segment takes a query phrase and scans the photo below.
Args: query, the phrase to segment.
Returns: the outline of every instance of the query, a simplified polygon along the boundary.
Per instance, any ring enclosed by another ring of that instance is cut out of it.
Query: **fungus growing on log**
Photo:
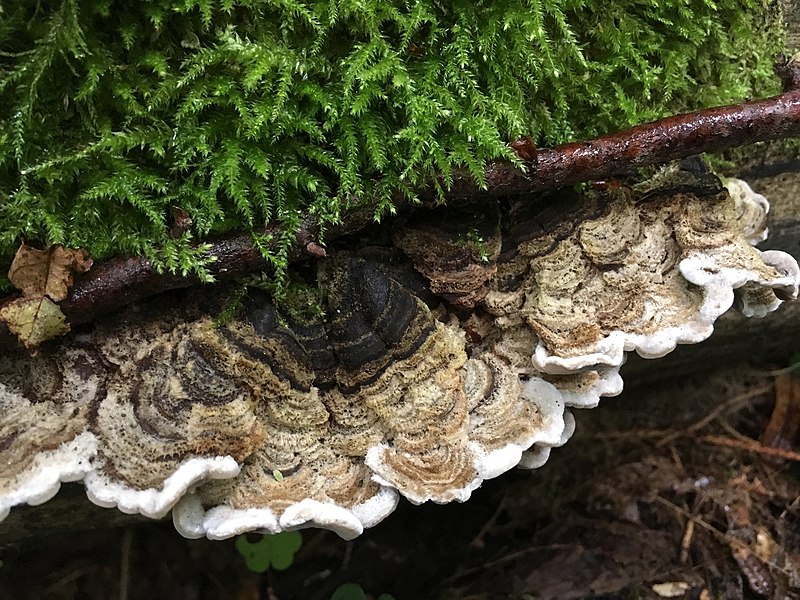
[[[715,320],[733,304],[751,315],[765,314],[798,293],[799,269],[793,258],[781,252],[760,252],[751,244],[763,238],[767,202],[740,186],[731,194],[710,173],[683,169],[648,190],[607,183],[579,198],[564,192],[513,203],[506,211],[484,211],[485,221],[457,230],[464,219],[443,214],[421,228],[412,219],[394,231],[394,248],[329,251],[301,274],[316,287],[319,306],[305,313],[284,308],[262,292],[251,292],[234,318],[217,324],[214,311],[195,310],[154,319],[130,311],[39,351],[35,358],[11,353],[0,356],[0,516],[15,505],[43,503],[57,492],[61,482],[82,480],[93,503],[159,518],[172,509],[176,528],[185,536],[223,538],[249,531],[272,532],[310,526],[329,528],[346,538],[355,537],[393,511],[401,495],[414,503],[464,501],[482,482],[515,467],[541,467],[552,448],[565,443],[576,425],[570,409],[591,407],[623,389],[619,369],[628,350],[651,358],[709,337]]]
[[[613,184],[587,202],[575,202],[575,208],[565,215],[555,215],[548,198],[543,205],[527,202],[512,207],[510,219],[516,224],[505,243],[511,248],[498,260],[498,272],[483,303],[501,330],[523,326],[531,328],[539,340],[533,354],[533,366],[546,373],[569,373],[599,366],[621,366],[626,351],[635,351],[645,358],[658,358],[673,350],[678,343],[698,343],[712,334],[714,321],[734,303],[734,290],[747,285],[748,312],[761,315],[777,308],[781,299],[797,296],[797,266],[787,254],[762,253],[750,244],[764,224],[767,205],[754,197],[738,196],[736,201],[711,174],[682,169],[658,188],[638,194],[629,187]]]

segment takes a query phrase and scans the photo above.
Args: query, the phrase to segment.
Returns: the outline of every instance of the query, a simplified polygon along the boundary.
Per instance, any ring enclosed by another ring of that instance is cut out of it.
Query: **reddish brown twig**
[[[158,273],[147,260],[139,258],[114,259],[97,266],[76,282],[69,295],[60,305],[70,324],[85,323],[100,315],[154,294],[198,284],[197,277],[166,273]],[[224,280],[269,267],[254,245],[251,235],[244,234],[211,242],[208,254],[216,259],[208,267],[208,271],[217,280]],[[316,218],[306,217],[301,224],[289,260],[295,260],[302,256],[320,257],[325,250],[316,243],[319,234]],[[348,212],[341,224],[326,231],[326,238],[331,240],[362,228],[372,221],[373,213],[368,207]],[[277,228],[264,232],[278,240],[280,232]]]
[[[69,324],[73,326],[92,321],[98,317],[155,294],[200,284],[196,276],[157,271],[147,259],[138,257],[113,259],[97,265],[76,281],[67,298],[59,304]],[[247,234],[211,241],[208,254],[216,259],[208,265],[208,271],[218,282],[248,273],[268,268],[268,264],[256,248],[250,235]],[[289,258],[293,261],[304,255],[319,257],[321,248],[315,243],[318,236],[318,225],[316,219],[308,217],[302,222]],[[344,234],[361,229],[372,221],[373,213],[368,207],[347,212],[340,225],[327,229],[326,238],[332,240]],[[17,340],[4,323],[0,321],[0,350],[19,347]],[[265,230],[266,235],[272,234],[278,239],[280,231],[276,228]]]
[[[800,429],[800,378],[792,373],[786,373],[778,376],[774,381],[775,395],[775,401],[771,416],[762,434],[761,441],[764,446],[789,450],[794,446],[794,442]]]
[[[455,173],[453,185],[444,198],[452,203],[486,196],[502,196],[523,194],[588,181],[603,179],[630,172],[639,167],[660,164],[702,152],[719,151],[756,142],[800,135],[800,65],[789,60],[778,65],[777,69],[784,83],[784,93],[771,98],[674,116],[588,141],[569,143],[549,149],[534,149],[526,143],[521,143],[524,171],[507,162],[498,161],[487,166],[483,189],[465,172]],[[60,304],[70,324],[80,324],[153,294],[197,284],[196,277],[157,272],[147,260],[142,258],[114,259],[98,265],[76,283],[67,299]],[[213,242],[209,254],[216,258],[210,269],[213,276],[222,279],[267,267],[254,247],[250,237],[245,235]],[[293,258],[305,254],[320,256],[319,247],[315,245],[319,229],[314,218],[306,218],[297,235]],[[371,220],[371,210],[363,209],[346,215],[343,224],[326,232],[327,242],[362,228]],[[0,348],[17,343],[0,322]],[[423,200],[432,199],[435,195],[430,190],[419,193]]]
[[[780,58],[776,68],[783,82],[784,93],[767,99],[714,108],[673,116],[587,141],[564,144],[553,148],[536,150],[534,160],[525,161],[525,153],[520,153],[525,165],[525,172],[506,162],[494,162],[485,171],[485,189],[481,190],[467,173],[459,173],[454,179],[454,185],[446,197],[450,200],[458,200],[479,195],[503,196],[521,194],[564,186],[584,181],[594,181],[632,172],[641,167],[660,164],[706,152],[716,152],[752,143],[800,135],[800,64]]]
[[[755,440],[740,440],[714,435],[709,435],[701,438],[702,441],[709,444],[722,446],[754,452],[768,456],[798,462],[800,462],[800,452],[783,449],[764,446]]]

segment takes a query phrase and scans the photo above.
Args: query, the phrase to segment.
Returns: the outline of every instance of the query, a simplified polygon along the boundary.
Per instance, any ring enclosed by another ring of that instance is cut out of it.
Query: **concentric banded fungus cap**
[[[13,357],[0,354],[0,475],[0,520],[6,517],[10,508],[18,504],[39,504],[48,500],[57,493],[62,482],[80,480],[91,468],[91,461],[96,453],[96,439],[86,430],[91,402],[103,385],[103,368],[92,354],[78,348],[55,354],[42,350],[33,357]]]
[[[670,351],[677,343],[697,342],[709,335],[715,319],[736,300],[745,314],[763,315],[798,293],[798,264],[784,252],[760,252],[750,244],[761,237],[768,204],[743,193],[733,199],[709,173],[688,170],[675,182],[640,191],[612,184],[587,198],[546,198],[513,206],[507,223],[493,223],[462,239],[451,228],[434,225],[398,231],[394,238],[409,259],[390,249],[335,253],[321,262],[313,282],[317,303],[307,312],[276,307],[266,294],[252,293],[237,317],[217,326],[209,314],[171,314],[158,320],[117,318],[97,327],[90,339],[72,338],[33,357],[0,356],[0,516],[15,504],[43,502],[57,492],[61,482],[82,479],[92,502],[157,518],[173,509],[174,524],[183,535],[222,538],[253,530],[271,532],[310,526],[329,528],[350,539],[391,513],[402,495],[413,503],[464,501],[480,483],[517,465],[534,469],[571,436],[575,423],[569,407],[591,407],[622,390],[619,368],[628,350],[653,358]],[[449,303],[439,304],[407,262],[419,270]]]
[[[670,352],[679,343],[696,343],[711,335],[714,321],[734,303],[734,289],[747,286],[748,312],[759,315],[775,309],[783,298],[797,297],[798,264],[787,254],[764,255],[749,244],[762,226],[768,204],[751,202],[745,211],[721,186],[711,186],[705,174],[700,185],[659,188],[640,195],[625,186],[613,185],[558,217],[552,207],[566,204],[552,197],[543,208],[531,203],[518,206],[510,218],[516,223],[498,264],[498,275],[483,303],[502,330],[522,326],[531,328],[538,340],[533,356],[534,367],[547,373],[567,373],[598,367],[621,366],[626,351],[635,350],[644,357],[655,358]]]
[[[447,207],[427,211],[392,233],[395,244],[405,252],[413,262],[416,269],[429,280],[431,291],[453,305],[471,308],[481,301],[489,290],[488,283],[497,271],[496,263],[501,247],[500,216],[496,206],[490,205],[479,209],[454,209]]]
[[[524,397],[518,376],[494,356],[467,358],[464,337],[456,325],[436,321],[426,305],[393,279],[363,260],[347,257],[327,261],[320,276],[327,317],[302,323],[288,321],[285,326],[262,309],[211,334],[221,337],[220,352],[227,345],[238,349],[236,370],[247,372],[262,392],[256,415],[267,432],[265,443],[245,461],[240,475],[232,480],[207,483],[179,504],[174,513],[175,524],[185,535],[217,538],[252,529],[275,531],[309,524],[330,528],[349,538],[383,518],[396,505],[398,491],[413,502],[465,500],[484,478],[492,477],[518,464],[522,452],[540,439],[558,441],[564,429],[560,399]]]

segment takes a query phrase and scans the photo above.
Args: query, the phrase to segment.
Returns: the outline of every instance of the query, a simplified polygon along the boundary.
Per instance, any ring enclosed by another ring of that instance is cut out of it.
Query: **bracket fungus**
[[[517,466],[534,469],[546,462],[550,449],[566,442],[576,425],[570,409],[591,407],[623,389],[619,371],[627,351],[651,358],[664,355],[680,343],[697,343],[711,334],[715,320],[733,304],[750,315],[764,315],[798,293],[799,270],[796,261],[782,252],[761,252],[752,245],[764,238],[767,202],[737,182],[731,194],[709,173],[680,173],[688,182],[667,181],[644,191],[610,183],[580,199],[565,193],[514,202],[475,228],[457,229],[472,219],[444,214],[441,227],[433,217],[423,226],[410,221],[394,232],[395,249],[332,252],[314,268],[320,310],[304,315],[276,307],[264,293],[252,293],[234,319],[217,325],[213,313],[159,318],[120,316],[43,349],[34,356],[0,355],[0,517],[16,504],[39,504],[56,494],[62,481],[82,481],[92,502],[156,518],[172,513],[176,528],[185,536],[220,539],[248,531],[274,532],[311,526],[329,528],[348,540],[390,514],[402,496],[414,503],[464,501],[482,482]]]

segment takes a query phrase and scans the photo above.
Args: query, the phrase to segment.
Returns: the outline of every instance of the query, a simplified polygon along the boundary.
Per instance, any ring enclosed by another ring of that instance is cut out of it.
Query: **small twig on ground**
[[[723,430],[727,433],[729,437],[728,439],[738,440],[745,444],[749,444],[752,440],[751,438],[746,435],[742,433],[737,429],[731,423],[723,421],[720,424]]]
[[[800,362],[795,362],[784,368],[762,371],[764,370],[753,370],[753,374],[771,377],[778,377],[782,375],[794,373],[798,372],[800,368]]]
[[[477,535],[472,540],[468,545],[472,548],[479,549],[485,546],[484,538],[487,534],[497,522],[501,514],[504,512],[507,499],[507,494],[504,494],[495,511],[492,515],[481,528]]]
[[[639,440],[655,440],[657,446],[662,447],[682,438],[689,437],[706,427],[717,419],[746,405],[752,399],[766,393],[772,389],[773,384],[770,382],[728,399],[726,402],[716,406],[702,418],[689,426],[672,427],[661,429],[636,429],[624,431],[615,431],[595,433],[590,436],[593,440],[613,441],[634,439]]]
[[[682,564],[687,564],[689,557],[689,550],[690,550],[693,537],[695,524],[693,520],[687,519],[684,534],[681,541],[679,559]]]
[[[577,544],[550,544],[541,546],[530,546],[521,550],[504,555],[499,558],[481,564],[477,566],[458,571],[444,579],[443,582],[448,583],[452,583],[471,575],[485,571],[499,565],[514,561],[527,555],[534,552],[570,549],[574,548]]]
[[[742,145],[800,135],[800,63],[782,60],[776,67],[784,83],[784,93],[767,99],[708,109],[670,117],[591,140],[532,150],[532,160],[522,154],[524,170],[506,161],[493,162],[485,169],[485,183],[483,187],[465,172],[454,172],[452,188],[444,194],[450,204],[483,198],[523,194],[565,186],[584,181],[595,181],[631,172],[640,167],[661,164],[703,152],[719,151]],[[158,272],[145,258],[115,259],[94,268],[76,283],[60,306],[71,325],[83,323],[151,295],[197,284],[197,277]],[[216,259],[208,271],[219,279],[268,268],[267,264],[256,249],[249,234],[213,242],[209,254]],[[320,256],[321,247],[317,244],[319,229],[316,219],[308,216],[298,230],[291,258],[307,255]],[[363,228],[372,220],[372,208],[367,206],[345,213],[343,223],[329,229],[325,236],[327,242]],[[0,346],[14,346],[17,342],[4,325],[0,323]],[[418,192],[423,201],[436,199],[432,188]],[[276,248],[280,236],[274,235]]]
[[[796,375],[787,373],[779,376],[775,379],[775,400],[771,416],[761,436],[761,440],[764,446],[788,449],[792,447],[800,429],[800,379]]]
[[[659,495],[654,495],[653,499],[657,502],[674,511],[687,520],[704,529],[720,540],[726,543],[735,542],[739,541],[726,533],[685,509]]]
[[[800,507],[800,496],[797,496],[791,504],[787,507],[784,510],[779,517],[780,520],[786,519],[787,516],[793,511]]]
[[[664,439],[675,434],[675,438],[680,437],[686,432],[682,430],[677,431],[671,427],[667,429],[635,429],[624,431],[611,431],[594,433],[587,437],[592,440],[611,442],[611,441],[630,440],[658,440],[659,444]]]
[[[90,576],[98,567],[96,564],[92,563],[86,559],[84,559],[74,566],[69,567],[66,573],[44,589],[44,593],[46,597],[51,596],[62,596],[66,593],[64,588],[70,584],[84,577]]]
[[[703,429],[720,417],[736,410],[741,407],[746,405],[752,399],[768,392],[772,389],[773,385],[771,381],[765,384],[749,390],[743,393],[729,399],[723,403],[718,405],[702,418],[687,428],[679,430],[670,430],[658,443],[659,447],[672,442],[678,438],[693,434]]]
[[[735,535],[733,531],[723,531],[704,520],[690,513],[679,506],[660,496],[656,495],[654,499],[663,505],[682,515],[688,520],[698,525],[710,533],[721,542],[726,544],[732,552],[736,560],[737,552],[741,552],[740,556],[747,557],[753,556],[750,546],[746,541]],[[757,557],[758,564],[763,564],[784,574],[789,575],[787,569],[783,566],[777,563],[774,559],[766,560]],[[741,570],[742,565],[737,558]]]
[[[672,444],[669,449],[673,462],[680,471],[686,474],[686,469],[681,458],[677,448]]]
[[[715,435],[708,435],[701,438],[702,441],[709,444],[734,448],[757,453],[769,456],[800,462],[800,452],[764,446],[757,441],[748,438],[744,439],[736,439]]]
[[[658,448],[669,444],[673,444],[676,440],[688,438],[694,440],[699,439],[704,442],[750,450],[792,460],[800,460],[800,453],[783,450],[769,448],[743,435],[726,423],[721,424],[731,437],[708,435],[697,439],[697,434],[717,419],[744,406],[753,398],[768,392],[773,388],[773,381],[764,384],[737,395],[720,404],[699,420],[687,427],[680,426],[663,429],[644,429],[593,434],[591,439],[610,440],[653,440]],[[675,447],[671,445],[670,450],[674,461],[682,468],[682,463]],[[778,450],[774,454],[771,450]]]
[[[120,571],[119,596],[119,600],[128,600],[129,596],[131,576],[131,564],[132,548],[134,533],[134,528],[128,527],[123,534],[121,544]]]
[[[346,571],[351,562],[353,550],[354,542],[346,542],[343,557],[339,569],[341,571]]]

